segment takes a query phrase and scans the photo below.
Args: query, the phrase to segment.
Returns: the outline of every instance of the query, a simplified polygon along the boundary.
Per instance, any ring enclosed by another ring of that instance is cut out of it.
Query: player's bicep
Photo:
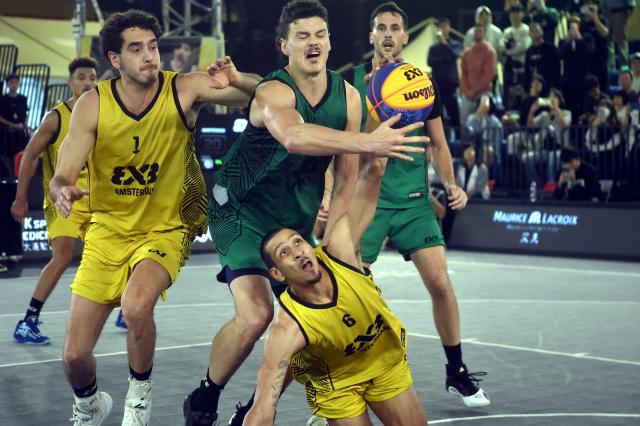
[[[258,127],[266,127],[270,134],[280,143],[285,144],[289,129],[294,126],[303,124],[304,120],[295,108],[295,96],[291,88],[277,81],[270,81],[260,85],[256,91],[255,98],[252,105],[250,116],[252,124]]]
[[[99,96],[97,91],[90,91],[81,96],[74,107],[69,125],[69,130],[62,144],[57,163],[56,174],[73,181],[77,176],[86,163],[89,156],[95,145],[98,121],[99,109]]]
[[[355,132],[359,132],[363,113],[362,108],[362,101],[359,92],[352,86],[349,83],[345,82],[345,88],[347,104],[347,122],[346,131]]]

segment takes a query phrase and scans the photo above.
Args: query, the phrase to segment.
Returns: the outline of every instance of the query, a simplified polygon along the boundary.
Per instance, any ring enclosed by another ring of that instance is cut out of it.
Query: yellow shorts
[[[152,259],[160,264],[168,272],[172,284],[176,280],[181,268],[190,254],[192,243],[192,238],[187,232],[180,230],[161,232],[153,232],[132,238],[121,235],[99,223],[91,223],[87,231],[81,263],[71,287],[72,293],[101,304],[119,304],[127,282],[137,264],[144,259]]]
[[[76,203],[80,204],[83,200],[78,200],[74,205],[69,217],[65,218],[57,212],[53,204],[48,205],[45,211],[45,219],[47,224],[47,228],[49,243],[58,237],[64,237],[77,238],[84,240],[85,234],[91,219],[91,213],[88,208],[88,202],[79,209]]]
[[[408,362],[405,357],[402,362],[398,363],[371,380],[341,389],[337,389],[326,393],[315,393],[315,402],[308,398],[311,410],[315,415],[330,419],[352,418],[361,415],[367,408],[367,402],[377,402],[389,400],[407,390],[413,383]]]

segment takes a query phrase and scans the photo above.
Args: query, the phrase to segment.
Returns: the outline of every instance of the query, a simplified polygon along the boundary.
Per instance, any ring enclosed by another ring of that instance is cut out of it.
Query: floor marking
[[[431,424],[450,423],[462,421],[468,421],[490,419],[517,418],[538,418],[561,417],[597,417],[620,418],[640,418],[640,414],[614,413],[538,413],[536,414],[500,414],[480,416],[454,418],[431,420],[428,422]]]
[[[158,305],[155,309],[168,309],[183,308],[202,307],[225,306],[234,306],[234,303],[204,303],[182,304]],[[59,315],[68,314],[70,310],[61,310],[57,311],[47,311],[41,312],[40,316],[49,315]],[[21,317],[25,313],[19,313],[15,314],[0,314],[0,318],[7,317]],[[118,310],[120,308],[114,308],[114,311]]]
[[[472,344],[482,346],[495,347],[505,349],[538,353],[548,355],[552,355],[568,357],[576,359],[585,359],[604,362],[637,366],[640,366],[640,362],[634,361],[622,360],[603,357],[592,356],[585,353],[570,353],[533,348],[495,343],[481,341],[475,338],[467,338],[460,340],[464,343]],[[440,337],[436,335],[429,335],[418,333],[408,332],[409,336],[424,338],[429,339],[440,340]]]

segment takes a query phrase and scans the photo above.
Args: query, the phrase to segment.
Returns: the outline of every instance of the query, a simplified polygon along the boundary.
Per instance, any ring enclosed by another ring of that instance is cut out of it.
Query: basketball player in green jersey
[[[24,319],[19,321],[14,332],[14,339],[20,343],[32,345],[43,345],[49,343],[49,338],[41,333],[39,326],[39,316],[41,309],[69,264],[72,260],[76,239],[83,239],[91,217],[88,198],[78,205],[71,216],[66,218],[56,214],[55,207],[48,194],[49,182],[54,174],[59,150],[67,133],[72,110],[77,100],[82,94],[95,88],[97,62],[92,58],[85,57],[72,60],[68,66],[69,76],[67,82],[72,92],[72,97],[55,106],[43,119],[41,124],[25,148],[21,163],[15,200],[11,207],[11,213],[16,221],[22,221],[28,213],[28,193],[29,183],[36,171],[38,156],[43,155],[43,184],[45,197],[43,205],[49,240],[52,251],[51,260],[42,270]],[[86,168],[84,169],[78,186],[88,187]]]
[[[420,147],[404,146],[409,143],[427,142],[428,138],[422,136],[404,137],[407,133],[420,127],[421,123],[398,129],[390,127],[399,120],[399,115],[385,122],[374,132],[368,135],[359,133],[361,107],[358,92],[333,71],[327,70],[326,63],[330,47],[326,10],[317,0],[291,1],[283,8],[278,29],[278,50],[288,58],[287,66],[268,75],[259,86],[250,107],[248,127],[223,159],[223,166],[214,176],[213,197],[210,201],[210,231],[219,253],[222,269],[217,279],[228,284],[235,302],[235,316],[218,332],[213,341],[208,372],[201,384],[185,400],[183,409],[187,425],[211,425],[217,418],[217,409],[220,392],[251,351],[273,317],[273,299],[266,266],[260,256],[260,241],[272,229],[285,226],[294,229],[306,238],[310,237],[324,188],[324,172],[335,154],[335,178],[332,210],[345,211],[355,183],[358,157],[350,154],[368,152],[411,160],[405,153],[425,151]]]
[[[374,263],[387,235],[407,261],[411,259],[416,266],[431,296],[435,324],[443,344],[448,363],[446,367],[446,390],[461,396],[466,406],[473,407],[487,406],[491,401],[478,385],[479,379],[469,372],[462,360],[458,304],[448,274],[445,257],[444,240],[429,198],[426,157],[424,153],[412,154],[414,162],[399,162],[391,158],[386,168],[375,218],[363,236],[361,242],[361,252],[363,261],[368,264]],[[377,7],[370,16],[370,42],[373,46],[374,55],[370,69],[365,64],[354,67],[352,78],[347,78],[359,91],[364,106],[365,100],[367,75],[386,63],[401,60],[403,47],[408,43],[408,19],[406,13],[393,2],[387,2]],[[434,84],[436,98],[432,112],[425,122],[424,132],[430,137],[435,169],[447,189],[450,208],[456,210],[464,208],[467,202],[467,194],[456,185],[451,158],[441,120],[441,103],[436,85]],[[364,127],[367,113],[365,109],[361,120]]]

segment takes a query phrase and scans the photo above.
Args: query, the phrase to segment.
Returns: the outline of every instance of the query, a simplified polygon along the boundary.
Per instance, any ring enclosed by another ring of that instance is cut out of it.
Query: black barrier
[[[557,255],[622,260],[640,260],[640,232],[637,232],[640,213],[640,205],[625,205],[574,203],[570,204],[494,201],[486,202],[473,200],[467,207],[456,214],[450,239],[448,243],[451,248],[512,253]]]

